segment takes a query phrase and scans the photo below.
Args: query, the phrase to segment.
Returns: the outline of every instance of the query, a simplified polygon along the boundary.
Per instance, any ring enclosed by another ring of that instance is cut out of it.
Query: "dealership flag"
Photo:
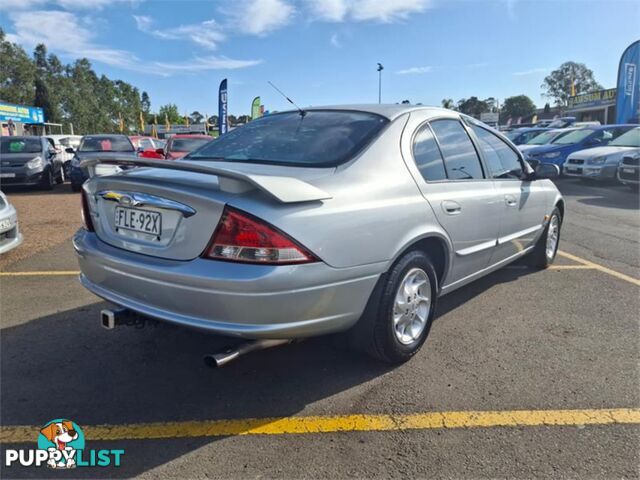
[[[251,119],[253,120],[258,118],[262,115],[261,108],[261,100],[259,96],[255,97],[252,103],[251,108]]]
[[[145,124],[144,120],[143,113],[141,110],[139,117],[140,123],[140,129],[141,133],[144,133],[145,129]]]
[[[228,128],[227,121],[227,78],[221,81],[219,88],[219,96],[218,101],[219,105],[218,125],[219,123],[219,134],[222,135],[226,133]]]
[[[629,123],[637,123],[640,119],[640,39],[627,47],[620,60],[618,74],[616,108],[616,123],[620,124]]]

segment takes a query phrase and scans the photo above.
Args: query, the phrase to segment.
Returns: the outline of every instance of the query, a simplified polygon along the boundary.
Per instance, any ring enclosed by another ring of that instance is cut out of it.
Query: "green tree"
[[[160,106],[158,114],[158,122],[164,123],[165,119],[165,114],[171,124],[181,124],[184,119],[180,114],[177,105],[173,104],[167,104]]]
[[[7,41],[4,31],[0,28],[0,98],[5,101],[11,103],[33,105],[35,90],[34,86],[35,72],[35,66],[25,51],[18,45]]]
[[[568,99],[572,94],[572,89],[577,95],[601,89],[603,88],[595,79],[592,71],[585,64],[569,61],[564,63],[557,69],[551,72],[545,79],[541,86],[545,91],[545,96],[554,100],[556,105],[561,106],[566,106]]]
[[[145,115],[149,115],[151,108],[151,104],[149,96],[147,92],[143,91],[141,95],[141,99],[140,100],[142,111]]]
[[[200,123],[203,121],[204,117],[199,111],[195,111],[191,113],[190,116],[192,123]]]
[[[477,97],[473,96],[465,100],[464,98],[459,101],[457,106],[457,110],[461,112],[471,116],[478,117],[482,113],[489,112],[490,107],[485,101],[479,100]]]
[[[446,98],[448,99],[442,99],[441,103],[442,107],[447,109],[454,110],[456,108],[454,100],[450,98]]]
[[[536,108],[532,100],[527,95],[519,95],[515,96],[509,97],[504,100],[501,111],[501,116],[504,118],[512,118],[525,117],[535,113]]]

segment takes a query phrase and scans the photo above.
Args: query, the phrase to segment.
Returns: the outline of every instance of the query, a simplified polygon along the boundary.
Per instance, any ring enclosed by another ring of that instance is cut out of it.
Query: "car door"
[[[413,161],[408,164],[423,195],[427,200],[439,223],[451,239],[454,251],[450,273],[446,280],[447,286],[467,279],[487,267],[495,246],[499,225],[499,207],[493,182],[485,177],[484,170],[477,152],[465,128],[458,118],[440,118],[421,122],[420,116],[414,113],[405,131],[413,132],[410,145],[410,155]]]
[[[520,154],[498,135],[478,124],[469,123],[491,177],[500,203],[499,226],[499,233],[496,247],[490,260],[492,265],[516,256],[524,250],[533,245],[544,226],[546,210],[546,195],[542,186],[534,181],[524,180],[524,164]]]

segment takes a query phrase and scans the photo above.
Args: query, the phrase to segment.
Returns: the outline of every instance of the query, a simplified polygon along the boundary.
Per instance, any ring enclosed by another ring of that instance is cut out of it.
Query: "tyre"
[[[52,190],[54,187],[54,179],[51,167],[48,167],[43,173],[40,186],[43,190]]]
[[[65,181],[65,174],[63,166],[61,164],[58,175],[56,177],[56,183],[59,184],[63,184]]]
[[[552,212],[546,227],[531,253],[528,256],[528,264],[532,267],[540,269],[544,269],[551,265],[554,261],[556,256],[559,244],[562,219],[559,209],[556,206]]]
[[[395,364],[406,362],[418,352],[427,338],[434,317],[437,300],[437,278],[432,260],[422,251],[411,251],[399,259],[389,271],[381,277],[371,297],[363,315],[351,332],[350,345],[386,363]]]

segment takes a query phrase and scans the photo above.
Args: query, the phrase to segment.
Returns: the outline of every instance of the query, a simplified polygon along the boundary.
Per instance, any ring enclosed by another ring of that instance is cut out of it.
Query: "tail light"
[[[87,194],[83,189],[81,193],[81,200],[82,204],[81,213],[82,218],[85,229],[90,232],[94,232],[94,228],[91,216],[88,201]]]
[[[238,262],[265,264],[297,264],[314,262],[318,259],[304,248],[275,227],[244,212],[226,206],[225,209],[210,243],[204,254],[206,258]]]

